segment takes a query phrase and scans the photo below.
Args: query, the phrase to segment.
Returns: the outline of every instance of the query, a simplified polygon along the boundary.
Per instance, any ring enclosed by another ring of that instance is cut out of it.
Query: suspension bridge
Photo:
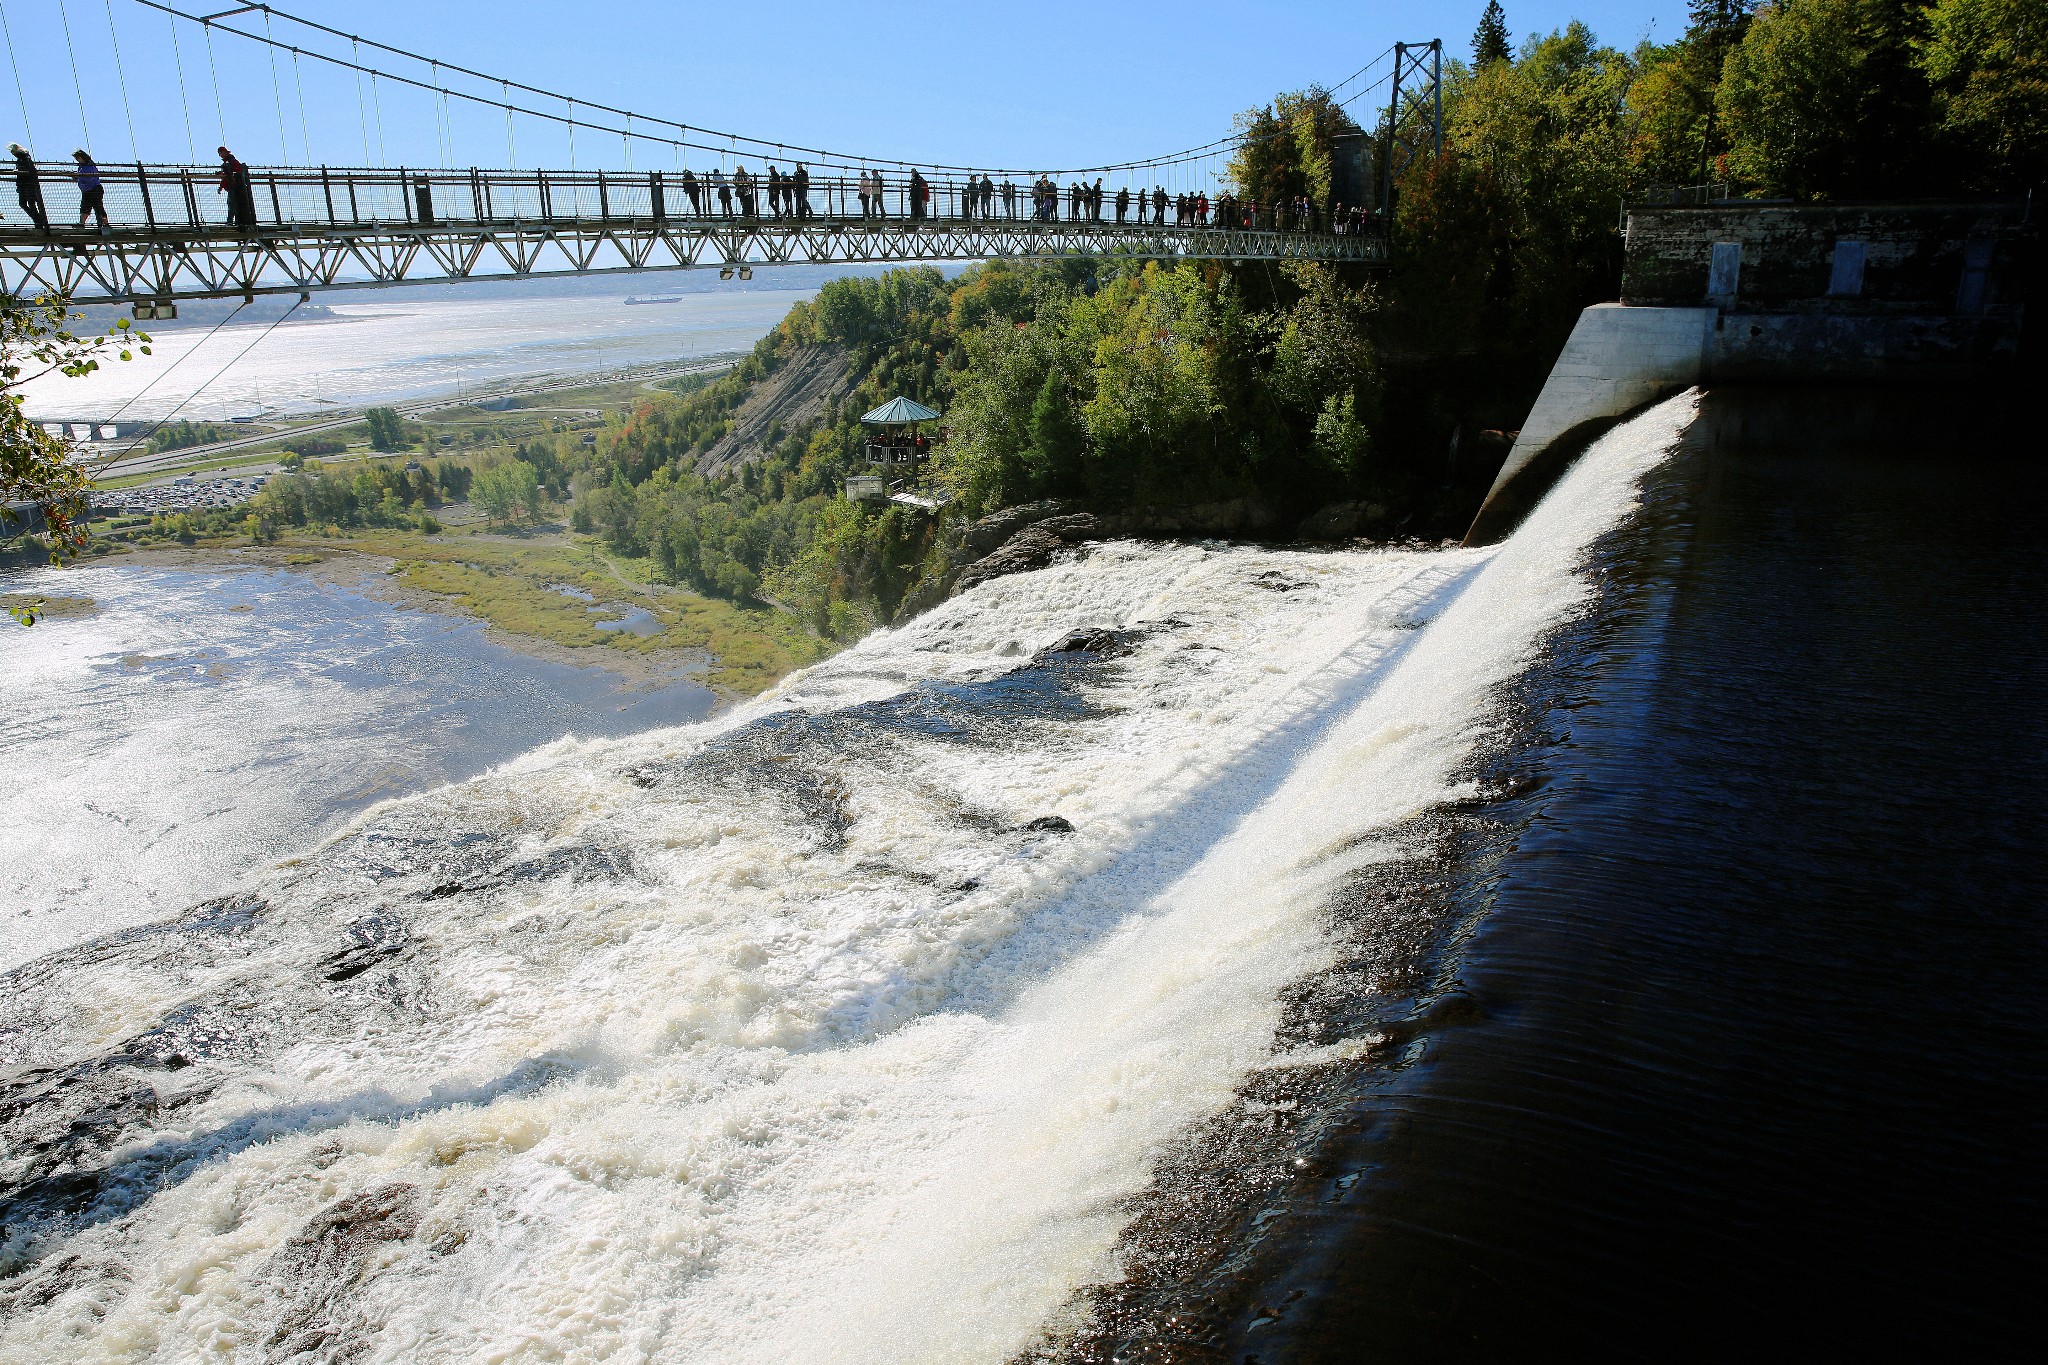
[[[863,177],[821,177],[789,190],[785,207],[736,202],[731,184],[650,172],[255,167],[238,188],[254,215],[230,223],[234,193],[219,193],[220,167],[140,165],[99,167],[108,225],[69,226],[54,217],[48,231],[14,217],[0,223],[0,286],[17,296],[160,306],[177,300],[458,281],[713,267],[731,275],[762,265],[1088,257],[1144,259],[1315,260],[1384,263],[1385,239],[1375,226],[1258,207],[1226,225],[1212,207],[1207,224],[1151,195],[1125,209],[1062,189],[1048,214],[1023,186],[949,177],[924,180],[930,198],[914,204],[908,178],[883,176],[879,195]],[[47,166],[52,200],[75,166]]]
[[[177,81],[188,144],[200,98],[188,88],[180,32],[202,39],[215,110],[226,133],[216,34],[267,62],[282,160],[258,166],[99,161],[91,203],[75,163],[16,157],[16,183],[39,185],[39,210],[0,217],[0,289],[19,297],[134,305],[139,317],[172,316],[177,301],[452,282],[707,268],[745,278],[758,266],[1062,258],[1388,263],[1383,196],[1403,163],[1441,140],[1440,41],[1395,44],[1330,91],[1340,109],[1388,86],[1376,131],[1356,134],[1338,157],[1341,187],[1323,204],[1232,200],[1214,169],[1258,135],[1244,131],[1168,155],[1065,169],[985,168],[924,163],[766,141],[572,97],[358,36],[261,4],[196,15],[159,0],[132,0],[166,25]],[[453,151],[456,105],[503,116],[508,168],[312,164],[293,160],[286,80],[296,90],[301,152],[313,150],[304,92],[306,68],[355,82],[366,163],[373,155],[368,121],[373,108],[382,152],[385,98],[425,99],[441,154]],[[519,169],[515,121],[567,131],[568,169]],[[625,170],[574,165],[577,133],[621,140]],[[107,0],[107,38],[132,144],[139,142],[112,0]],[[61,30],[85,128],[89,118],[68,16]],[[635,148],[673,154],[674,170],[632,169]],[[31,114],[12,28],[6,34],[26,128]],[[303,43],[279,39],[272,20],[304,32]]]

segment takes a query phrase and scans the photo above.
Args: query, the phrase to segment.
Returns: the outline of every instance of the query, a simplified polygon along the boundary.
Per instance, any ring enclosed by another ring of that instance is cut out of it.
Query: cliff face
[[[760,456],[778,426],[786,432],[822,416],[829,404],[849,390],[850,358],[838,346],[812,345],[800,350],[770,376],[756,384],[744,403],[734,412],[732,429],[696,461],[696,473],[708,477],[735,471],[743,464]]]

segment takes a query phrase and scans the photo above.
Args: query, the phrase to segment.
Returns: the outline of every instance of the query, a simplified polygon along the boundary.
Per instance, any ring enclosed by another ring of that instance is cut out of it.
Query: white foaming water
[[[1373,860],[1371,834],[1460,793],[1455,773],[1489,731],[1488,696],[1591,591],[1573,569],[1580,549],[1622,517],[1693,411],[1676,399],[1602,440],[1499,551],[1328,553],[1118,545],[985,587],[859,646],[724,720],[620,741],[552,745],[478,781],[385,806],[315,854],[254,886],[266,905],[27,968],[1,1017],[23,1062],[159,1051],[167,1016],[195,1065],[161,1073],[157,1110],[107,1156],[92,1216],[10,1244],[23,1269],[0,1329],[0,1356],[124,1359],[266,1358],[349,1338],[376,1360],[1002,1361],[1029,1344],[1085,1284],[1111,1278],[1126,1199],[1144,1188],[1159,1151],[1270,1060],[1283,987],[1328,961],[1318,910],[1330,890]],[[1118,633],[1014,671],[1077,629]]]

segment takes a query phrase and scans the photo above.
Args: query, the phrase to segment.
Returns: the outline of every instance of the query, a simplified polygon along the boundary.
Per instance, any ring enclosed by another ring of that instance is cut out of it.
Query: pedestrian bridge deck
[[[1378,231],[1334,231],[1329,220],[1275,222],[1270,208],[1229,226],[1160,222],[1119,222],[1112,204],[1071,217],[1034,218],[1028,186],[1019,185],[1012,210],[999,190],[988,207],[962,182],[933,179],[928,213],[909,217],[904,180],[891,178],[876,210],[862,213],[855,179],[812,179],[802,202],[776,215],[757,192],[755,214],[724,210],[702,180],[695,204],[675,172],[250,168],[247,225],[232,225],[214,166],[101,166],[109,227],[69,227],[76,205],[66,166],[51,165],[44,174],[50,232],[12,213],[0,222],[0,287],[19,297],[58,296],[77,302],[142,302],[475,280],[712,267],[1089,256],[1128,259],[1319,260],[1384,266],[1387,242]],[[1070,210],[1064,188],[1056,208]]]

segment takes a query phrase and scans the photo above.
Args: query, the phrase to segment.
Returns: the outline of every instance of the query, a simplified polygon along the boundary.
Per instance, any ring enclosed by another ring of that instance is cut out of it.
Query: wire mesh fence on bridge
[[[1064,221],[1136,226],[1214,227],[1350,235],[1379,234],[1379,215],[1364,206],[1264,204],[1154,189],[1135,191],[1121,208],[1118,193],[1093,185],[1054,185],[1040,197],[1029,182],[927,178],[928,202],[914,206],[908,176],[782,178],[787,190],[772,195],[768,177],[664,172],[262,167],[246,172],[251,228],[314,231],[323,227],[623,221]],[[233,227],[233,194],[222,188],[219,168],[169,165],[100,166],[106,216],[114,228],[172,234]],[[95,229],[95,221],[77,222],[80,194],[70,183],[75,166],[55,162],[42,167],[43,197],[53,230]],[[9,216],[0,232],[33,230]],[[1234,221],[1220,217],[1229,204]]]

